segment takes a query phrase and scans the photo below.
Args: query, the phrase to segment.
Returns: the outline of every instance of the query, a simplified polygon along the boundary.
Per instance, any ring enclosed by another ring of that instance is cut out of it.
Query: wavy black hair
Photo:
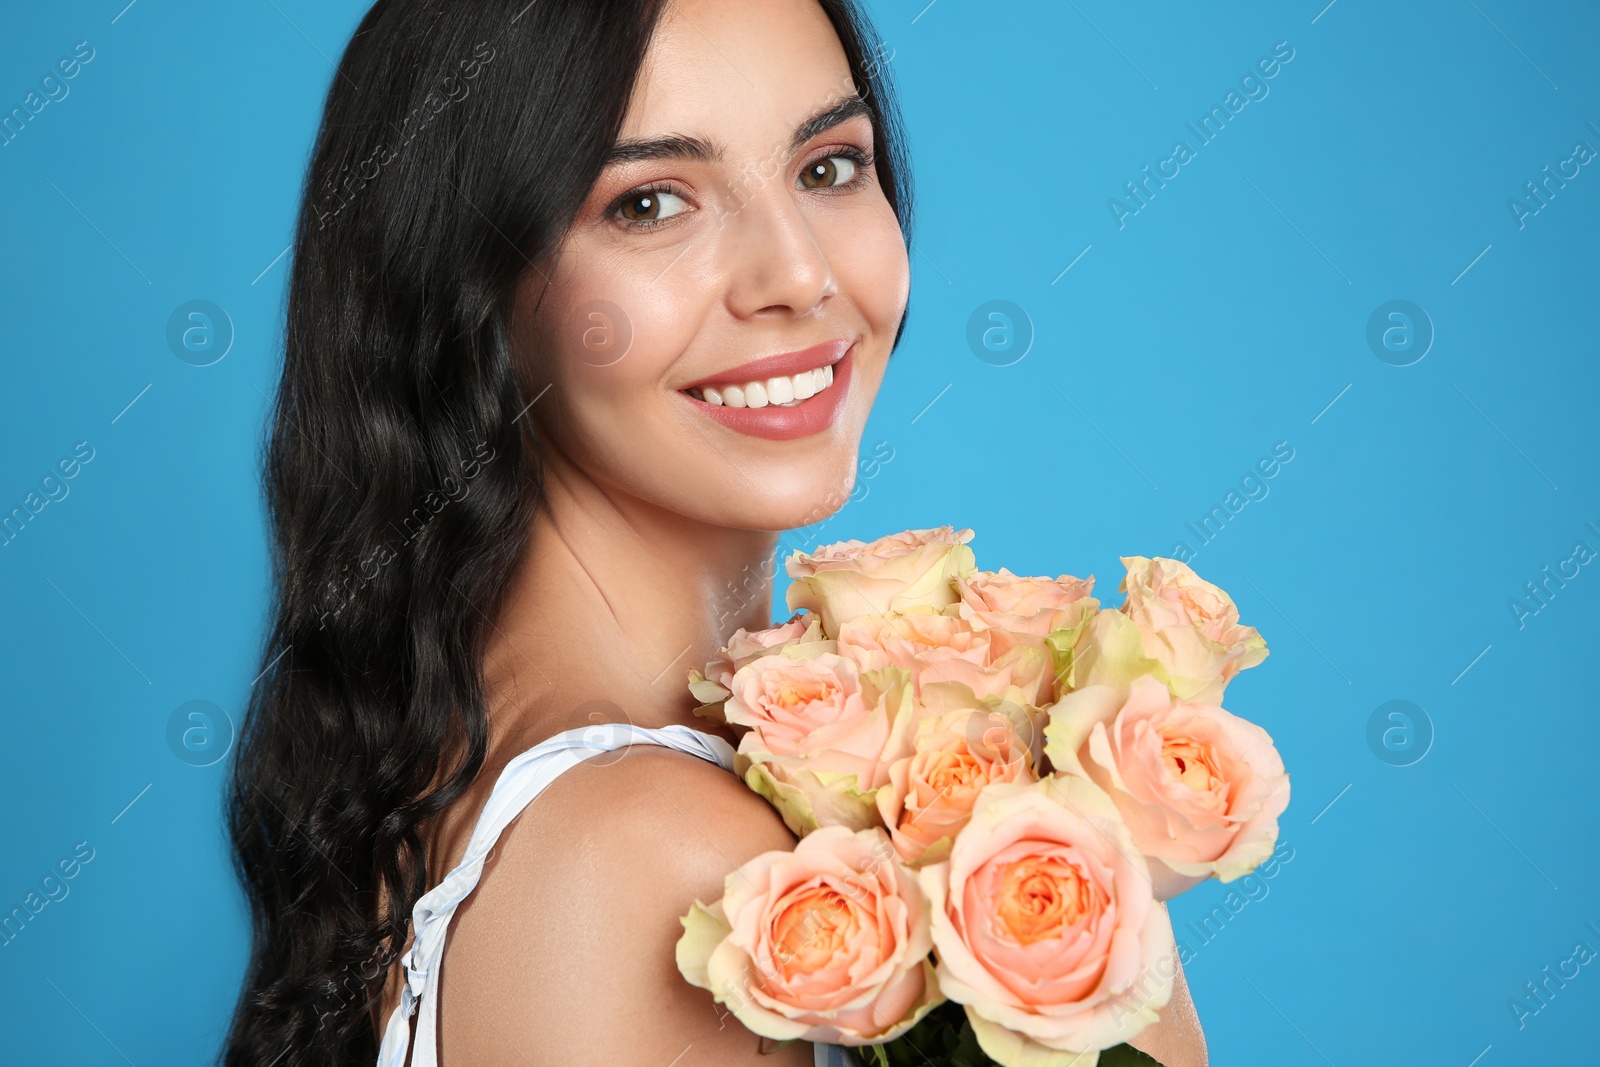
[[[410,935],[412,905],[443,873],[427,858],[420,828],[462,796],[486,761],[487,733],[482,657],[491,618],[524,547],[540,495],[539,457],[508,335],[513,292],[529,271],[542,271],[588,194],[616,137],[664,0],[379,0],[362,19],[333,76],[302,192],[288,295],[284,366],[266,438],[262,473],[273,546],[273,613],[231,771],[226,807],[235,861],[253,913],[250,958],[222,1057],[236,1067],[373,1064],[380,1041],[370,1008]],[[876,128],[878,179],[908,238],[910,202],[901,126],[880,43],[852,0],[817,0],[833,24]]]

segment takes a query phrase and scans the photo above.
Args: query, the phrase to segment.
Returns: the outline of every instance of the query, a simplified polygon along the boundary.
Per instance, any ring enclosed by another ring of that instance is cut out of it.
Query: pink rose
[[[1088,623],[1100,610],[1100,602],[1091,595],[1095,578],[1079,579],[1067,574],[1054,579],[1042,577],[1020,577],[1003,568],[996,572],[976,570],[955,580],[960,602],[946,612],[957,614],[978,629],[1000,631],[1010,635],[1011,642],[1038,648],[1047,665],[1033,702],[1042,706],[1052,702],[1068,689],[1071,680],[1072,652]]]
[[[1249,873],[1272,854],[1278,833],[1278,819],[1288,804],[1291,787],[1281,759],[1267,731],[1212,704],[1178,701],[1160,680],[1146,675],[1133,681],[1125,699],[1113,688],[1093,685],[1073,692],[1049,709],[1045,749],[1055,770],[1084,774],[1110,793],[1141,853],[1148,859],[1157,899],[1167,900],[1212,875],[1225,882]]]
[[[783,624],[752,632],[742,628],[737,629],[724,647],[706,663],[704,673],[691,669],[689,673],[689,690],[702,704],[694,713],[719,721],[726,721],[721,708],[722,702],[729,696],[732,677],[740,668],[761,655],[778,653],[802,645],[816,644],[818,650],[835,651],[833,644],[822,639],[820,621],[817,617],[798,614]]]
[[[971,529],[956,530],[946,526],[933,529],[904,531],[866,544],[853,539],[826,546],[809,555],[795,551],[786,562],[786,572],[793,580],[786,594],[787,607],[820,613],[825,636],[836,637],[843,621],[862,615],[884,615],[922,605],[938,610],[956,601],[953,579],[975,567],[972,551],[964,544],[974,535]]]
[[[784,623],[770,628],[750,632],[742,628],[737,629],[724,648],[706,664],[705,677],[727,686],[734,672],[760,654],[777,652],[790,643],[806,639],[821,640],[816,619],[798,615]]]
[[[729,723],[746,728],[737,749],[735,769],[751,788],[771,801],[797,835],[803,836],[819,826],[836,824],[862,830],[876,823],[875,791],[888,782],[888,765],[909,751],[909,733],[914,713],[908,673],[892,667],[881,671],[861,671],[853,661],[834,652],[818,651],[802,660],[781,653],[758,656],[734,673],[724,711]]]
[[[969,823],[956,838],[948,861],[922,867],[917,873],[932,910],[932,931],[941,993],[962,1005],[985,1054],[1005,1067],[1037,1067],[1096,1063],[1098,1051],[1123,1042],[1154,1020],[1171,995],[1172,970],[1157,965],[1175,949],[1170,922],[1151,894],[1148,872],[1110,798],[1085,778],[1055,775],[1030,784],[1004,783],[987,786],[978,797]]]
[[[1003,567],[997,572],[975,570],[956,579],[955,586],[960,599],[960,614],[980,628],[1002,629],[1043,638],[1056,629],[1075,629],[1085,616],[1099,609],[1099,602],[1091,595],[1095,578],[1082,579],[1064,574],[1055,579],[1017,576]]]
[[[680,921],[685,929],[675,947],[678,969],[690,983],[709,990],[752,1032],[778,1040],[801,1040],[856,1046],[883,1042],[905,1032],[941,1001],[930,956],[929,909],[915,877],[893,861],[893,851],[881,828],[853,832],[841,827],[827,827],[802,839],[792,852],[769,850],[727,875],[722,899],[708,906],[697,901]]]
[[[1034,781],[1035,758],[1029,747],[1034,727],[1023,707],[998,700],[983,702],[973,697],[966,706],[919,720],[911,754],[889,765],[889,785],[877,792],[878,809],[899,856],[909,865],[917,866],[946,859],[955,835],[967,824],[976,798],[984,787],[995,782]]]
[[[1254,627],[1240,625],[1237,607],[1224,591],[1199,577],[1185,564],[1172,558],[1121,557],[1127,572],[1119,588],[1128,595],[1119,610],[1135,623],[1141,635],[1144,655],[1158,661],[1166,672],[1168,685],[1180,699],[1219,703],[1225,686],[1239,671],[1261,663],[1269,653],[1265,642]]]
[[[844,622],[838,635],[839,651],[868,669],[891,665],[914,671],[932,661],[962,659],[980,667],[990,660],[990,637],[962,618],[924,608],[899,614],[859,616]]]
[[[860,616],[843,623],[838,639],[839,651],[869,669],[892,665],[910,671],[918,693],[924,683],[939,681],[959,682],[967,685],[979,696],[1007,696],[1011,686],[1020,689],[1019,700],[1038,704],[1042,694],[1048,694],[1050,657],[1043,645],[1026,635],[1003,630],[979,630],[961,616],[920,608],[893,615]]]

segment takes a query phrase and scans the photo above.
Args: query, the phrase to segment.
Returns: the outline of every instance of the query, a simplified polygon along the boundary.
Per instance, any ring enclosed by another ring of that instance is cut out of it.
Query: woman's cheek
[[[892,211],[880,194],[839,215],[830,229],[829,259],[842,290],[859,308],[873,332],[887,335],[886,344],[891,341],[906,307],[909,293],[909,259],[903,236]]]
[[[631,270],[625,258],[606,269],[591,269],[554,287],[545,301],[555,327],[550,334],[552,352],[562,364],[559,375],[571,387],[585,392],[604,391],[606,402],[629,402],[639,388],[652,388],[690,345],[698,327],[697,290],[685,271]]]

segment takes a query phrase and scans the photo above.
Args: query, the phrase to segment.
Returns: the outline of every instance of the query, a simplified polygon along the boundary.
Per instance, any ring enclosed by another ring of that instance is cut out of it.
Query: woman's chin
[[[755,494],[746,485],[742,492],[735,493],[730,506],[715,509],[715,514],[702,516],[711,524],[732,528],[779,532],[811,526],[830,518],[848,502],[854,481],[841,480],[830,484],[823,482],[810,483],[780,492]]]

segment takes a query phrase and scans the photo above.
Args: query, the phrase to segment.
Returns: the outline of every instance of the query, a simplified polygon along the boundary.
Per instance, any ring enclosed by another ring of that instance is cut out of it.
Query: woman
[[[799,1041],[771,1053],[673,966],[679,918],[693,899],[716,899],[727,871],[758,853],[794,844],[776,813],[720,764],[733,737],[694,715],[683,677],[740,627],[768,626],[776,531],[816,522],[850,492],[862,430],[902,325],[907,300],[909,200],[897,118],[876,43],[848,0],[480,0],[381,0],[364,19],[334,78],[312,162],[295,246],[286,352],[266,470],[278,552],[276,620],[234,773],[230,827],[256,919],[253,955],[227,1047],[230,1065],[373,1064],[379,1052],[415,1063],[520,1064],[809,1064],[822,1053]],[[596,728],[614,739],[509,809],[496,787],[530,752]],[[1177,1065],[1204,1061],[1183,993],[1166,1023],[1141,1040]],[[505,815],[469,878],[436,909],[488,805]],[[434,920],[410,955],[413,909],[421,898]]]

